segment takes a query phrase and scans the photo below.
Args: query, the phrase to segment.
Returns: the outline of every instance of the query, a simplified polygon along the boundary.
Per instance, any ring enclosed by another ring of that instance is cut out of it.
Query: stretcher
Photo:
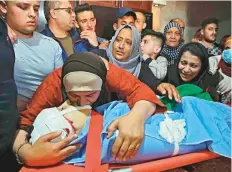
[[[217,154],[207,150],[171,157],[152,161],[134,165],[129,166],[121,165],[113,165],[105,164],[101,165],[101,143],[100,136],[102,129],[103,119],[101,115],[93,111],[91,117],[88,137],[87,140],[86,160],[85,167],[81,167],[62,163],[54,166],[44,167],[30,167],[24,166],[19,172],[32,172],[36,171],[45,172],[90,172],[117,172],[121,171],[130,172],[148,172],[163,171],[173,169],[187,165],[196,163],[212,159],[221,156]]]

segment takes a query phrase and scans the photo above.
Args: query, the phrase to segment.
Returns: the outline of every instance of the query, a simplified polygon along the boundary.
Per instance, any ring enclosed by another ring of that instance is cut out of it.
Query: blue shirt
[[[23,38],[19,37],[17,41],[14,45],[15,57],[16,55],[15,62],[15,66],[14,68],[15,72],[14,74],[18,92],[19,97],[24,97],[26,101],[30,100],[38,87],[47,75],[57,68],[61,67],[63,64],[62,55],[62,51],[58,43],[51,38],[45,36],[35,31],[32,38]]]

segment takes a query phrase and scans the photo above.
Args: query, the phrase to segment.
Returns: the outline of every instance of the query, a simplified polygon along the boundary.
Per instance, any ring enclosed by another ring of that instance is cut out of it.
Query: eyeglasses
[[[64,10],[69,14],[73,14],[71,13],[75,11],[70,7],[66,8],[56,8],[53,10]]]

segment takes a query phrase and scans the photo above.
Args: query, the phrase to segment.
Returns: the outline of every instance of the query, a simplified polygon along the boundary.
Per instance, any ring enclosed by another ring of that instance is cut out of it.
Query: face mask
[[[222,56],[223,59],[225,63],[230,64],[231,64],[232,60],[232,49],[227,49],[223,51]]]

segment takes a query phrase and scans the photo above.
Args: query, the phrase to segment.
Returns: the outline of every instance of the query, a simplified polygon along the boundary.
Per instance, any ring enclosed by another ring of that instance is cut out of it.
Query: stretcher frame
[[[166,158],[129,166],[121,165],[109,165],[107,164],[101,165],[101,143],[100,136],[102,129],[103,119],[102,115],[98,114],[99,113],[92,111],[91,116],[89,131],[87,138],[86,158],[85,167],[81,167],[62,163],[54,166],[44,167],[30,167],[24,166],[19,172],[33,172],[37,171],[42,172],[133,172],[152,172],[163,171],[173,169],[184,166],[200,162],[216,158],[221,156],[208,150],[181,155]]]

